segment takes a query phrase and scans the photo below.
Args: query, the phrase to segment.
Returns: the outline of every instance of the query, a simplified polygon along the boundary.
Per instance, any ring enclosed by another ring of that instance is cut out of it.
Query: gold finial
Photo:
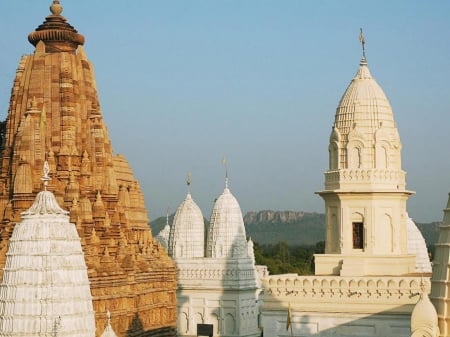
[[[52,179],[49,177],[49,173],[50,171],[48,161],[44,161],[43,170],[43,174],[44,174],[42,178],[41,179],[44,183],[44,190],[47,190],[48,182]]]
[[[53,15],[60,15],[62,13],[63,9],[63,8],[60,4],[59,0],[53,0],[53,2],[51,6],[50,5],[50,10]]]
[[[366,57],[365,52],[365,39],[362,28],[360,28],[359,40],[362,46],[363,59],[367,58]]]

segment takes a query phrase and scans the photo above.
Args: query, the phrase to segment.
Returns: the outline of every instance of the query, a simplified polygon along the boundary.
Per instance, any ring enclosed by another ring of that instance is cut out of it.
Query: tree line
[[[275,244],[265,244],[261,245],[254,241],[254,249],[255,261],[257,265],[266,265],[271,275],[275,274],[296,273],[300,275],[309,275],[314,274],[314,254],[319,254],[324,253],[324,241],[317,242],[314,246],[297,246],[289,245],[284,241],[280,241]]]

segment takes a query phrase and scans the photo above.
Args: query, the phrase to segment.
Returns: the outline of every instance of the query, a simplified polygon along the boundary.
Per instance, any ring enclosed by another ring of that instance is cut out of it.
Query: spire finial
[[[225,188],[229,189],[228,188],[229,179],[228,177],[227,160],[226,156],[224,156],[222,160],[222,164],[225,168]]]
[[[192,174],[193,173],[189,172],[187,174],[187,178],[186,182],[187,186],[187,191],[190,195],[190,189]]]
[[[107,318],[107,326],[110,326],[111,324],[111,315],[109,309],[108,309],[106,314]]]
[[[170,206],[167,207],[166,216],[166,226],[169,226],[169,214]]]
[[[59,0],[53,0],[53,2],[51,6],[50,5],[50,10],[53,15],[60,15],[62,13],[63,9],[63,8],[60,4]]]
[[[362,57],[364,61],[366,60],[365,49],[365,39],[362,28],[360,28],[359,40],[362,46]]]
[[[49,173],[50,171],[48,161],[44,161],[43,170],[43,177],[40,179],[43,181],[44,185],[44,189],[45,191],[47,190],[48,182],[52,179],[49,177]]]

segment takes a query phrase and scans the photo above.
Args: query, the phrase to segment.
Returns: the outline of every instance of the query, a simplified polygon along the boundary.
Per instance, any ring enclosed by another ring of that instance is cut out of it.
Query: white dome
[[[75,225],[69,222],[68,212],[60,208],[53,194],[47,191],[43,191],[38,194],[34,203],[27,211],[22,213],[22,222],[16,225],[10,238],[2,282],[0,288],[0,337],[19,336],[29,337],[36,336],[49,336],[55,334],[55,328],[58,335],[70,337],[95,337],[95,321],[91,294],[86,265],[79,238]]]
[[[341,134],[348,134],[353,125],[349,125],[349,121],[362,127],[365,132],[373,135],[380,125],[380,121],[385,127],[395,127],[395,123],[391,106],[385,94],[374,78],[373,79],[366,62],[364,58],[360,63],[360,66],[355,76],[350,83],[341,99],[336,111],[335,124]]]
[[[168,250],[170,256],[175,259],[180,258],[191,258],[204,257],[204,219],[201,210],[192,198],[190,193],[188,193],[185,199],[177,209],[170,232]]]
[[[388,100],[382,89],[371,75],[366,60],[362,59],[358,70],[342,97],[336,110],[334,125],[330,137],[330,170],[352,168],[401,170],[401,146],[399,134],[394,119],[392,109]],[[397,189],[397,185],[404,186],[403,177],[400,181],[391,184]]]
[[[407,217],[407,246],[408,254],[412,254],[416,255],[416,272],[421,273],[432,273],[432,268],[427,249],[426,243],[421,233],[411,218]]]
[[[228,188],[227,186],[221,196],[216,201],[211,216],[207,244],[207,257],[218,258],[231,258],[248,257],[245,228],[241,210],[239,204]]]

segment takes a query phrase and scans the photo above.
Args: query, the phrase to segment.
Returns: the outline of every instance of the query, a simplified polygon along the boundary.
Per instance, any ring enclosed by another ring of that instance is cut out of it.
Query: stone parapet
[[[301,306],[302,310],[331,312],[335,311],[375,313],[388,310],[403,312],[412,310],[412,306],[418,301],[421,290],[421,283],[423,283],[426,289],[430,289],[430,279],[414,276],[352,277],[328,276],[301,276],[289,274],[290,275],[273,275],[262,280],[264,291],[264,308],[280,308],[280,303],[290,303],[294,306]]]
[[[351,187],[357,187],[359,184],[365,191],[370,186],[374,188],[392,190],[393,187],[400,191],[404,190],[406,186],[405,179],[406,173],[400,170],[378,169],[341,169],[339,170],[326,171],[325,176],[325,189],[330,190],[343,189]]]
[[[179,287],[205,287],[206,282],[213,287],[226,287],[231,288],[235,287],[241,289],[256,287],[256,273],[251,259],[247,259],[247,261],[229,261],[224,259],[222,264],[216,259],[205,259],[204,257],[200,263],[195,263],[195,261],[183,261],[177,260],[178,274],[178,283]]]

